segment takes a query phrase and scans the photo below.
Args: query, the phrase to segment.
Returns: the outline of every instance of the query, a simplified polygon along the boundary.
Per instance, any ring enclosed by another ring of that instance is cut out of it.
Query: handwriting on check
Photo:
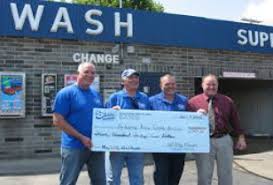
[[[209,147],[208,118],[203,115],[195,113],[183,112],[151,111],[129,110],[121,110],[117,111],[109,109],[95,109],[93,115],[92,139],[94,145],[92,150],[97,151],[145,152],[207,152]]]

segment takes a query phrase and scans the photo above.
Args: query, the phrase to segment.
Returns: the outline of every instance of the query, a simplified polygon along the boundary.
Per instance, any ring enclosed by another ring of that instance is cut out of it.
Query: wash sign
[[[62,3],[50,2],[39,0],[0,0],[0,7],[1,16],[0,23],[0,36],[33,37],[39,38],[66,39],[117,43],[121,42],[124,43],[157,45],[183,47],[211,49],[218,49],[267,53],[273,54],[273,27],[241,23],[208,19],[197,17],[141,11],[137,11],[129,9],[108,8],[97,6],[87,6]]]

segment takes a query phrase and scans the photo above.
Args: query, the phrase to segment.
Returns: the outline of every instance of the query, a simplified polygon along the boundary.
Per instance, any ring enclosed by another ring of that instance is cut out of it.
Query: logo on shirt
[[[178,104],[177,106],[179,110],[185,110],[185,106],[182,104]]]
[[[96,99],[95,102],[95,104],[100,105],[101,105],[101,101],[98,99]]]
[[[142,103],[138,103],[139,109],[145,109],[146,106],[144,106],[146,105]]]

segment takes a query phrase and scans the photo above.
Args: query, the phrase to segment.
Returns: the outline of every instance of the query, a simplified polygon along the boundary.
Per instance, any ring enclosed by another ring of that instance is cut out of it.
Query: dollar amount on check
[[[99,151],[130,152],[169,153],[178,153],[182,152],[189,153],[205,153],[209,151],[209,135],[208,118],[200,113],[186,112],[154,111],[130,110],[97,109],[94,109],[93,114],[92,139],[93,144],[92,151]]]

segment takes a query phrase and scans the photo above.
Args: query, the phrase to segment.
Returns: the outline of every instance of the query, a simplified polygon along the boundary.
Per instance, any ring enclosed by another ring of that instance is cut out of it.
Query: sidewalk
[[[59,157],[55,157],[57,158],[51,158],[31,159],[20,159],[4,160],[0,160],[0,176],[13,175],[27,175],[32,174],[30,175],[41,174],[46,174],[55,173],[59,171],[60,167],[60,162],[61,162]]]
[[[60,158],[45,158],[41,159],[29,159],[7,160],[0,160],[0,176],[13,175],[18,175],[39,174],[43,174],[58,173],[60,166]],[[237,169],[243,170],[261,177],[271,180],[273,180],[273,169],[272,171],[273,163],[273,151],[269,151],[260,153],[251,154],[236,156],[234,158],[234,167]]]
[[[249,154],[245,155],[237,156],[234,157],[234,164],[238,167],[246,171],[254,174],[267,179],[273,180],[273,150],[271,151],[261,153]]]

